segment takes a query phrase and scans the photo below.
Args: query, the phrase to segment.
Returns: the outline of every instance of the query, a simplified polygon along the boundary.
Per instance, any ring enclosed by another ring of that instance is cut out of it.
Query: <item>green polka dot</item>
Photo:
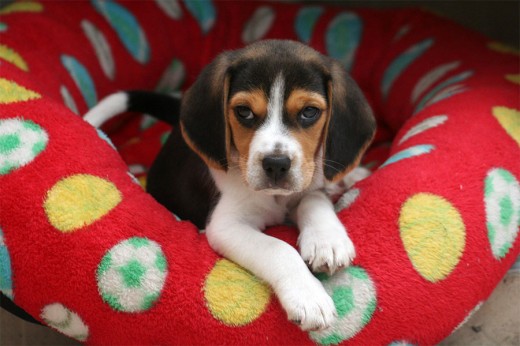
[[[80,316],[75,312],[69,309],[60,303],[53,303],[43,307],[41,311],[40,317],[49,327],[53,328],[70,337],[82,342],[88,341],[89,333],[89,329]]]
[[[494,168],[489,171],[484,181],[484,197],[486,217],[486,222],[488,233],[488,237],[493,255],[497,260],[505,257],[511,248],[518,234],[518,230],[520,225],[520,185],[515,177],[507,170],[500,168]]]
[[[160,255],[158,255],[156,260],[155,263],[156,267],[162,272],[165,272],[167,267],[167,264],[166,259],[164,256]]]
[[[143,301],[142,310],[147,310],[151,308],[156,300],[158,299],[159,295],[157,294],[153,294],[146,296]]]
[[[488,234],[488,238],[491,243],[495,243],[496,231],[494,227],[493,224],[492,224],[488,222],[487,224]]]
[[[500,201],[499,206],[500,204],[500,220],[502,225],[506,226],[511,222],[513,215],[513,204],[510,197],[508,196],[504,196]]]
[[[324,281],[328,279],[329,278],[329,274],[328,276],[327,274],[323,272],[324,273],[314,273],[314,275],[318,280],[323,282]]]
[[[110,306],[116,310],[120,311],[124,311],[124,307],[119,303],[119,299],[116,296],[108,294],[103,294],[102,296],[103,300],[109,304]]]
[[[42,141],[34,144],[32,148],[32,153],[35,157],[37,155],[44,150],[46,146],[46,142]]]
[[[146,272],[146,268],[139,262],[136,260],[132,260],[127,264],[119,268],[119,272],[120,272],[123,278],[124,282],[127,287],[141,287],[141,282],[143,277]]]
[[[339,335],[335,333],[332,333],[332,334],[328,336],[323,338],[324,339],[319,340],[319,343],[323,345],[329,345],[333,344],[335,345],[341,343],[343,340],[343,338]]]
[[[362,268],[353,266],[348,268],[347,267],[347,272],[354,277],[361,280],[365,280],[369,279],[367,274]]]
[[[148,239],[144,238],[137,237],[133,237],[128,240],[128,243],[137,249],[148,245],[149,243]]]
[[[311,339],[323,345],[338,344],[353,337],[363,329],[370,321],[376,309],[377,303],[376,291],[373,283],[367,272],[362,268],[358,266],[352,266],[330,277],[320,277],[322,283],[327,293],[331,296],[337,311],[338,317],[331,327],[323,331],[309,332]]]
[[[7,135],[0,136],[0,154],[5,155],[11,152],[15,149],[19,147],[20,143],[20,140],[18,135],[11,134],[7,134]]]
[[[363,317],[362,322],[363,324],[367,324],[371,319],[376,308],[377,304],[376,300],[374,299],[368,303],[368,304],[364,312],[363,313]]]
[[[110,268],[111,264],[111,254],[109,253],[105,256],[104,256],[99,266],[98,267],[98,274],[100,275],[104,273]]]
[[[334,304],[335,304],[339,319],[343,317],[353,309],[354,305],[352,287],[339,287],[334,289],[332,297]]]
[[[29,120],[25,120],[18,118],[10,118],[8,119],[0,119],[0,175],[4,175],[9,173],[14,170],[26,165],[35,159],[46,147],[48,140],[48,135],[40,126]]]
[[[141,312],[151,309],[160,297],[166,280],[167,270],[167,261],[159,244],[146,238],[132,237],[119,243],[109,250],[101,260],[97,270],[97,282],[99,292],[103,300],[116,311],[132,313]]]

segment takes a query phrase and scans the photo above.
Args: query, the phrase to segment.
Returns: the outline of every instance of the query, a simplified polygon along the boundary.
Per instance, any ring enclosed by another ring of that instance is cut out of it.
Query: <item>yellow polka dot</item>
[[[418,193],[407,200],[402,207],[399,219],[400,234],[406,251],[415,269],[428,281],[436,282],[445,278],[450,274],[459,262],[461,256],[465,246],[465,226],[459,213],[452,204],[442,197],[427,193]]]
[[[505,77],[507,80],[513,83],[518,84],[520,85],[520,74],[507,74]]]
[[[5,60],[13,64],[24,71],[28,71],[28,66],[24,59],[15,51],[7,46],[2,44],[0,44],[0,58]]]
[[[242,326],[252,322],[260,316],[265,310],[270,300],[271,292],[270,288],[263,282],[241,267],[226,259],[223,259],[216,262],[215,266],[208,275],[205,281],[204,288],[204,294],[208,308],[214,317],[229,326]]]
[[[48,192],[43,207],[50,223],[57,229],[63,232],[71,232],[93,223],[108,213],[121,202],[122,197],[119,191],[114,184],[104,179],[94,176],[86,174],[78,174],[63,179],[57,182]]]
[[[488,48],[492,50],[500,53],[509,54],[520,55],[520,50],[516,48],[507,45],[500,42],[491,42],[488,44]]]
[[[500,106],[495,106],[497,107],[493,107],[492,112],[495,117],[504,129],[517,143],[520,147],[520,111],[518,110]]]
[[[30,100],[39,98],[42,96],[37,93],[27,89],[13,82],[3,78],[0,78],[0,104],[5,104]]]
[[[41,3],[30,1],[19,1],[10,4],[0,9],[0,14],[8,14],[18,12],[40,12],[44,9]]]

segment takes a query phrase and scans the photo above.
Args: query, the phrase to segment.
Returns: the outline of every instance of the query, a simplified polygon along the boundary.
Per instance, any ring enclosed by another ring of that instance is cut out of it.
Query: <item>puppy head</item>
[[[262,190],[269,194],[286,195],[305,190],[316,176],[323,174],[328,181],[337,181],[356,165],[373,136],[376,125],[370,108],[358,87],[337,62],[300,43],[290,41],[270,40],[255,43],[241,50],[223,53],[205,68],[195,83],[185,95],[181,109],[181,124],[184,138],[190,146],[210,167],[223,170],[238,167],[246,184],[254,190]]]

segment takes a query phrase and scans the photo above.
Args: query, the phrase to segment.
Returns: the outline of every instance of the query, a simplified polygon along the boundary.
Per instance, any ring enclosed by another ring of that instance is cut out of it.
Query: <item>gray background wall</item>
[[[494,39],[516,47],[520,47],[520,1],[514,0],[499,0],[495,1],[487,0],[463,0],[455,1],[451,0],[423,1],[418,0],[398,1],[389,0],[383,1],[367,0],[363,1],[355,0],[357,1],[342,0],[344,1],[333,1],[339,4],[350,4],[357,7],[394,8],[405,7],[421,7],[434,11],[470,28],[481,32]]]

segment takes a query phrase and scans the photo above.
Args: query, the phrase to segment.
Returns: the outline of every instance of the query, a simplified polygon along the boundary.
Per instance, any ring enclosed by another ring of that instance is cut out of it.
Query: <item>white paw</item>
[[[281,285],[277,291],[278,297],[288,316],[289,320],[300,326],[303,331],[313,331],[324,330],[330,327],[337,317],[337,313],[332,299],[326,292],[319,280],[307,272],[305,279],[290,279],[284,280],[284,284]]]
[[[322,225],[325,229],[306,230],[300,234],[299,243],[301,257],[309,266],[313,272],[326,272],[332,275],[337,271],[350,265],[356,255],[355,248],[352,242],[348,236],[343,226],[338,221],[338,225],[329,223]]]

